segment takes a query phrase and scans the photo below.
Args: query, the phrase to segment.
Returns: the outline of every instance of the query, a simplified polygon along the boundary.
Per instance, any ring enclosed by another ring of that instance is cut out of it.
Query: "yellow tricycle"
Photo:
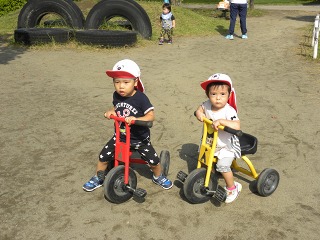
[[[212,127],[212,121],[204,117],[203,126],[203,134],[199,151],[197,167],[189,175],[180,170],[177,175],[177,179],[183,183],[183,192],[188,201],[192,203],[203,203],[207,201],[212,197],[220,202],[224,202],[226,199],[226,190],[218,184],[218,179],[216,174],[214,174],[214,165],[217,161],[217,159],[214,155],[218,137],[218,131]],[[232,163],[231,168],[255,179],[258,193],[262,196],[270,196],[277,188],[280,178],[279,174],[276,170],[269,168],[264,169],[260,174],[258,174],[252,163],[247,156],[247,155],[256,153],[257,149],[257,138],[240,130],[236,130],[225,126],[219,126],[219,129],[238,136],[240,142],[241,152],[241,158],[247,165],[248,169],[242,167],[237,164],[237,159],[235,158]]]

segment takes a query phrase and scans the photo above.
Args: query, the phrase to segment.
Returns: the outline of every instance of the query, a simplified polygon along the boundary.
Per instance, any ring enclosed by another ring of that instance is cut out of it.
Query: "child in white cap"
[[[129,125],[133,120],[154,121],[154,108],[147,97],[144,93],[144,87],[140,77],[140,67],[133,61],[128,59],[124,59],[115,64],[112,70],[106,71],[106,74],[113,79],[115,90],[113,94],[113,107],[103,115],[109,120],[111,115],[123,117]],[[131,128],[131,136],[130,141],[131,147],[136,149],[140,153],[142,158],[148,163],[153,173],[153,182],[159,185],[165,189],[170,189],[174,184],[162,174],[162,171],[159,158],[150,141],[150,129],[147,127],[132,125]],[[102,186],[105,177],[107,166],[109,163],[114,161],[115,145],[115,133],[101,151],[99,157],[96,169],[96,174],[87,182],[83,186],[84,191],[92,191]],[[121,136],[125,139],[125,127],[123,123],[119,132],[124,132]]]
[[[213,120],[213,128],[219,131],[215,156],[218,158],[216,166],[216,170],[221,173],[226,183],[227,196],[226,203],[231,203],[237,198],[242,188],[241,184],[234,181],[231,165],[234,159],[241,157],[241,152],[239,140],[236,136],[222,130],[218,130],[219,125],[227,126],[240,131],[240,121],[237,114],[236,97],[235,92],[232,86],[232,81],[228,75],[220,73],[216,73],[211,76],[205,81],[201,83],[201,87],[205,90],[206,95],[209,99],[201,104],[196,111],[196,116],[198,120],[202,122],[204,117]]]

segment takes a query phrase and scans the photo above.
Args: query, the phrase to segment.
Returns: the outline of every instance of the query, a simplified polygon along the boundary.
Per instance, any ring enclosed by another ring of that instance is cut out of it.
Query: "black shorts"
[[[132,146],[131,147],[132,150],[136,151],[140,154],[142,159],[146,161],[149,165],[153,165],[154,166],[158,165],[160,161],[158,156],[150,141],[150,138],[147,138],[147,139],[143,141]],[[115,145],[115,143],[116,139],[115,134],[106,144],[102,150],[101,151],[99,157],[99,161],[102,162],[109,162],[114,161]]]

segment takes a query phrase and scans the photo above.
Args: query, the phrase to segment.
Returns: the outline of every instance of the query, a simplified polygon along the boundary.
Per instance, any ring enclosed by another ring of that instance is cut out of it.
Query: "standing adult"
[[[247,11],[247,0],[230,0],[230,19],[229,32],[227,36],[225,38],[229,40],[233,40],[234,38],[233,33],[234,35],[234,31],[237,15],[239,15],[240,19],[240,26],[242,35],[241,37],[242,39],[246,39],[248,38],[247,33],[246,23]]]

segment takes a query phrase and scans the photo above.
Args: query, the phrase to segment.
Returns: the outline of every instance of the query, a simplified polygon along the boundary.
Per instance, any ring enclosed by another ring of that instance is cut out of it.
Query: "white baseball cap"
[[[212,75],[208,78],[208,79],[200,84],[203,89],[206,90],[207,85],[213,82],[221,82],[225,83],[230,86],[231,90],[233,90],[231,78],[226,74],[220,73],[216,73]]]
[[[205,91],[208,85],[209,84],[213,82],[222,82],[230,86],[231,91],[230,94],[228,101],[228,104],[233,107],[236,111],[238,111],[237,106],[235,89],[233,88],[231,78],[226,74],[220,73],[216,73],[212,75],[211,75],[208,79],[200,84]]]
[[[137,89],[143,92],[145,91],[144,86],[140,78],[141,73],[140,70],[139,66],[133,61],[129,59],[123,59],[115,64],[112,70],[107,70],[106,73],[109,77],[114,78],[137,78],[138,80],[138,82]]]

